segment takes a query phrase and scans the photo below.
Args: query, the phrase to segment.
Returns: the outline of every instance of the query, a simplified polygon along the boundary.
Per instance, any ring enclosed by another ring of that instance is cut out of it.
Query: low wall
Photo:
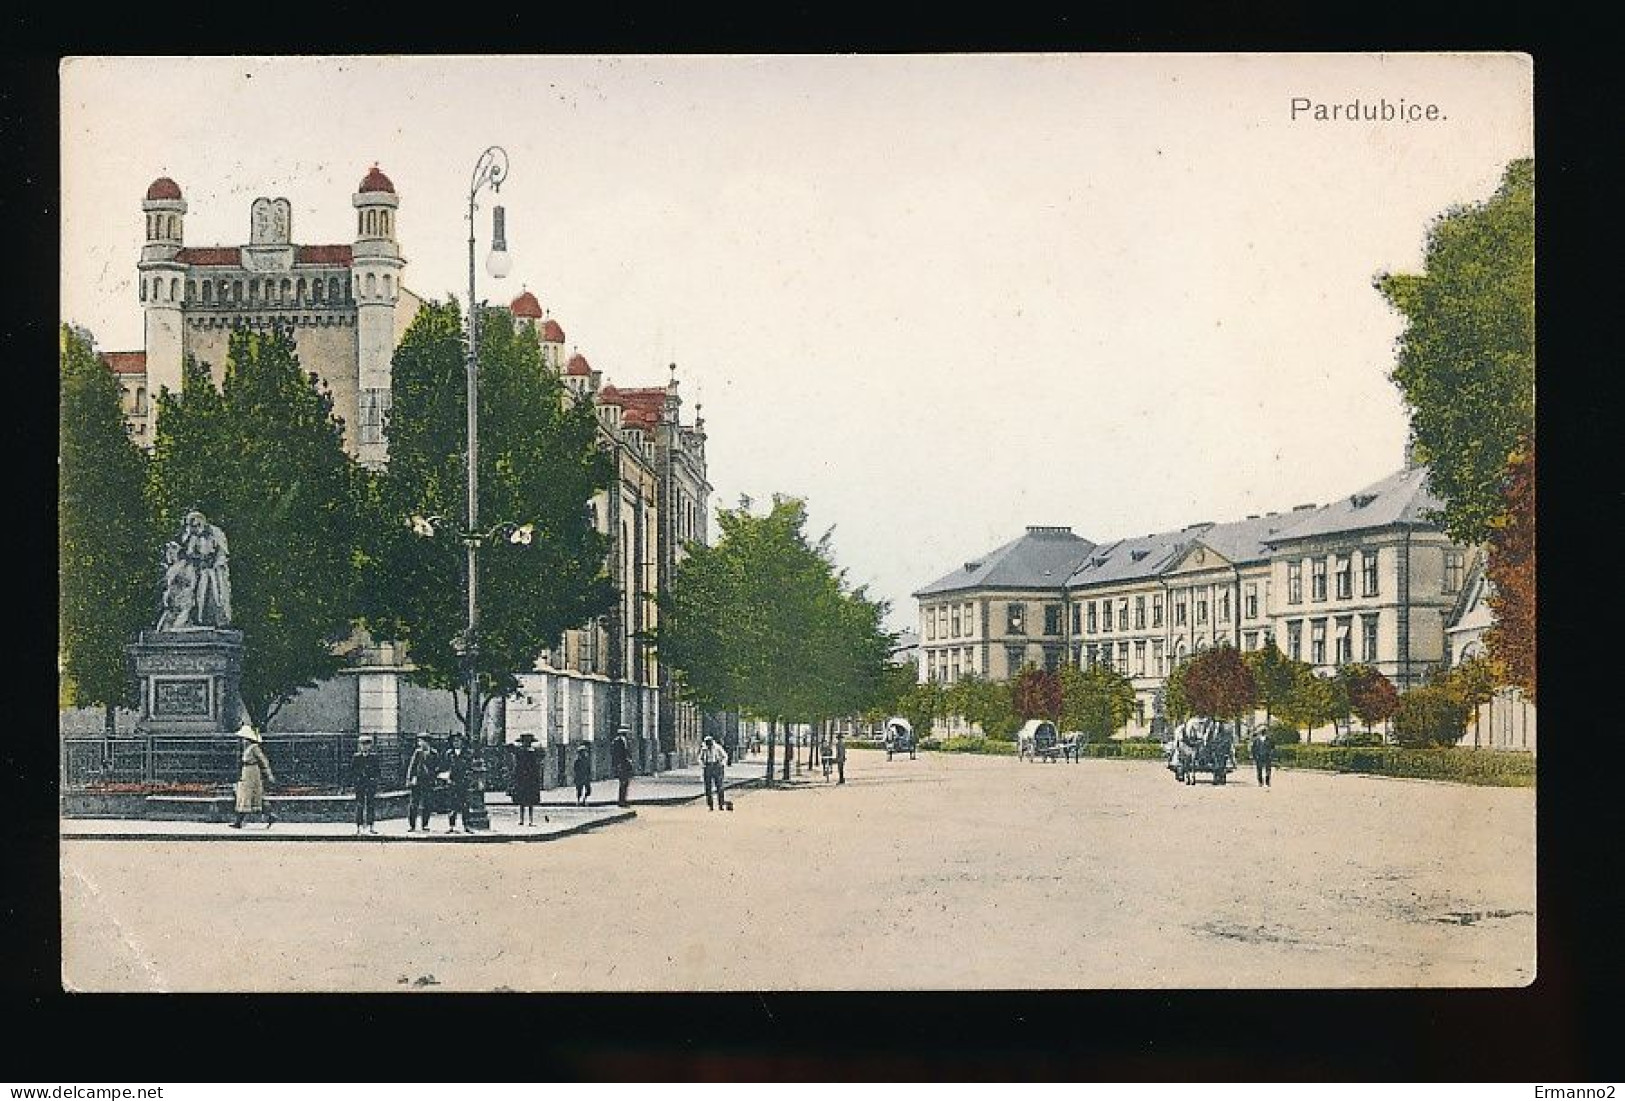
[[[61,796],[61,814],[70,818],[107,818],[226,823],[235,819],[235,801],[232,794],[200,795],[183,795],[76,792],[69,791]],[[266,807],[280,819],[292,822],[352,822],[355,811],[353,794],[267,795]],[[375,802],[375,820],[406,817],[407,793],[403,791],[379,792]]]

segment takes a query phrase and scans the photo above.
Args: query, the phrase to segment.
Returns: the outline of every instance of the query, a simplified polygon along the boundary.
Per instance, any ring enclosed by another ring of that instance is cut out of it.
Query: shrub
[[[1448,781],[1487,786],[1534,786],[1536,774],[1536,763],[1533,754],[1508,751],[1478,750],[1454,746],[1419,749],[1396,746],[1353,747],[1318,744],[1288,745],[1278,750],[1276,764],[1288,767]]]
[[[1468,707],[1457,693],[1436,685],[1423,685],[1411,689],[1401,696],[1393,721],[1396,741],[1402,746],[1416,748],[1437,745],[1450,745],[1457,741],[1464,732],[1468,716]]]
[[[983,737],[954,737],[943,740],[940,744],[930,747],[944,752],[995,755],[1015,755],[1018,748],[1015,743],[999,739],[991,739]]]
[[[1100,743],[1088,743],[1081,748],[1081,756],[1089,758],[1148,760],[1162,760],[1165,755],[1161,743],[1153,740],[1126,740]]]

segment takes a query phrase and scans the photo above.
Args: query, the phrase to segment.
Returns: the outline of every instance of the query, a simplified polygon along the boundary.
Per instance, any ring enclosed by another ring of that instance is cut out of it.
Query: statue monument
[[[231,628],[231,593],[228,543],[224,532],[196,508],[186,512],[180,533],[165,543],[161,552],[158,617],[154,629],[141,632],[137,641],[127,648],[140,690],[139,730],[150,735],[227,735],[240,726],[240,679],[243,632]]]

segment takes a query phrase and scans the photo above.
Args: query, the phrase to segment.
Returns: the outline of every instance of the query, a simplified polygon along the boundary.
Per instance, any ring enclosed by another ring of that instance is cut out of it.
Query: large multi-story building
[[[1225,643],[1245,652],[1270,643],[1325,673],[1355,661],[1377,667],[1403,690],[1447,662],[1446,637],[1469,604],[1462,599],[1469,551],[1451,542],[1428,517],[1441,503],[1428,491],[1425,467],[1408,467],[1345,498],[1226,523],[1200,522],[1172,531],[1095,544],[1062,528],[1039,528],[917,591],[922,629],[921,677],[951,682],[969,671],[1004,680],[1024,666],[1109,665],[1132,680],[1137,700],[1130,733],[1148,730],[1158,694],[1174,664],[1207,647]]]
[[[318,375],[346,428],[345,445],[362,463],[386,467],[392,355],[423,301],[402,284],[405,260],[396,237],[400,199],[391,180],[374,164],[350,198],[357,216],[354,242],[303,246],[293,241],[290,203],[283,198],[253,200],[248,244],[198,247],[184,243],[185,202],[179,185],[166,177],[153,181],[144,198],[145,241],[137,268],[146,331],[143,350],[102,354],[119,379],[131,438],[150,448],[154,435],[158,392],[179,389],[186,356],[207,364],[220,379],[233,330],[291,323],[302,366]],[[535,331],[544,363],[559,373],[573,399],[591,402],[598,416],[600,446],[614,457],[615,483],[591,502],[594,523],[611,541],[606,567],[618,593],[614,609],[600,620],[570,631],[523,677],[520,697],[494,703],[489,730],[536,734],[550,750],[549,781],[564,783],[569,746],[590,742],[599,769],[607,773],[609,736],[622,725],[630,730],[643,769],[690,762],[698,751],[702,717],[680,700],[651,643],[660,612],[656,595],[691,544],[706,542],[709,501],[703,417],[684,425],[675,364],[665,386],[623,389],[608,384],[578,351],[566,356],[564,330],[527,289],[508,308],[517,322]],[[457,724],[445,693],[427,693],[401,676],[410,658],[398,648],[361,639],[354,664],[340,677],[291,701],[276,718],[279,730],[357,730],[382,735],[451,729]]]

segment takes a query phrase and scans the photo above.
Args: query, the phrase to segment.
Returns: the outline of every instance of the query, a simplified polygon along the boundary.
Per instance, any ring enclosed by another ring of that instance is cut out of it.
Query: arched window
[[[148,214],[146,217],[146,236],[150,240],[156,237],[155,228],[155,215]]]
[[[206,304],[212,304],[213,298],[212,296],[213,286],[212,282],[205,280],[202,284],[202,301]]]
[[[218,303],[223,306],[227,304],[229,299],[229,281],[225,279],[220,279],[218,287]]]
[[[366,233],[369,237],[376,234],[376,211],[368,210],[366,213]]]
[[[189,279],[186,282],[186,301],[191,302],[196,302],[197,293],[195,280]]]
[[[301,304],[307,302],[307,287],[305,278],[301,277],[297,280],[296,289],[296,301]]]
[[[232,285],[233,289],[232,297],[234,302],[241,303],[243,299],[244,286],[242,280],[234,280]]]
[[[167,233],[170,238],[177,238],[179,235],[178,222],[178,216],[174,215],[169,215],[166,220],[167,222]]]
[[[145,302],[147,298],[147,283],[145,279],[138,280],[139,299],[143,302]]]
[[[288,300],[291,294],[292,286],[290,279],[284,278],[280,284],[279,301],[285,305]]]
[[[386,299],[391,298],[393,293],[393,281],[391,275],[385,274],[383,277],[383,291]]]
[[[135,397],[135,412],[143,414],[147,412],[147,392],[145,387],[137,387]]]
[[[313,301],[319,303],[323,301],[324,297],[324,284],[321,279],[317,278],[312,280],[311,288]]]
[[[381,223],[381,231],[383,235],[388,236],[391,234],[391,215],[387,210],[380,213]]]
[[[369,272],[366,276],[365,288],[365,292],[368,297],[375,296],[377,291],[377,279],[374,273]]]
[[[330,277],[328,284],[328,298],[331,303],[338,303],[341,298],[340,280],[336,277]]]
[[[170,282],[169,297],[169,301],[178,301],[180,294],[180,281],[178,277],[173,277]]]
[[[365,227],[365,213],[358,210],[357,215],[358,219],[357,232],[358,237],[364,235]]]

